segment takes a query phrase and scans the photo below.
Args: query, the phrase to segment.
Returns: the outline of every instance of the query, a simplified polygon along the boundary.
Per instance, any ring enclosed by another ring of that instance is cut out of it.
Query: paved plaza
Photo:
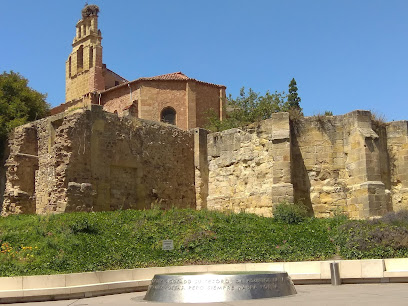
[[[296,288],[298,294],[293,296],[280,298],[240,301],[217,303],[212,303],[214,305],[244,306],[289,305],[331,305],[329,306],[338,305],[388,305],[408,305],[408,284],[404,283],[397,283],[389,284],[354,284],[337,286],[327,285],[297,285]],[[145,292],[130,293],[104,296],[80,299],[30,303],[18,303],[13,305],[36,306],[77,306],[110,305],[149,306],[180,305],[175,303],[161,303],[147,302],[143,300]],[[211,303],[192,304],[195,305],[208,305]]]

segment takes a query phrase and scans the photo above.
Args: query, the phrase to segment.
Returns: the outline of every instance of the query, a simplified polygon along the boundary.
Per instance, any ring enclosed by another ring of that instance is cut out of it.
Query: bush
[[[276,221],[288,224],[297,224],[303,222],[307,216],[307,211],[305,207],[299,204],[281,203],[276,205],[275,205],[273,209],[273,214],[274,218]]]
[[[240,128],[252,123],[270,118],[273,113],[288,111],[290,108],[287,99],[287,94],[276,92],[271,94],[268,90],[263,96],[255,92],[251,89],[246,93],[245,88],[241,88],[239,96],[235,99],[230,95],[227,99],[227,106],[225,110],[228,115],[222,121],[214,110],[210,110],[207,114],[207,123],[206,128],[213,132],[223,131],[224,130],[234,128]],[[300,111],[300,108],[295,108]]]
[[[376,221],[350,221],[338,227],[337,244],[341,246],[341,255],[348,259],[375,258],[383,258],[404,257],[408,257],[408,228],[405,226],[401,226],[389,225],[378,220]]]
[[[376,220],[389,224],[399,225],[403,225],[402,224],[408,225],[408,210],[400,210],[402,211],[394,212],[390,212],[385,215],[379,219]]]

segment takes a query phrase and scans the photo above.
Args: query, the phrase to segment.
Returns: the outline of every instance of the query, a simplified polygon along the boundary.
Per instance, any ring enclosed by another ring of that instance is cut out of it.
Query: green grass
[[[355,250],[355,241],[343,235],[354,235],[352,230],[346,224],[353,222],[341,217],[326,219],[307,218],[299,224],[288,224],[272,219],[244,213],[237,214],[212,211],[201,211],[172,209],[167,211],[157,210],[137,211],[133,210],[92,213],[72,213],[42,216],[34,215],[18,215],[0,218],[0,276],[50,274],[157,266],[222,263],[288,261],[321,260],[333,257],[339,245],[345,258],[354,258],[350,248]],[[161,242],[165,239],[174,239],[174,251],[163,251]],[[408,256],[408,247],[400,247],[396,253],[386,252],[387,257]],[[365,258],[365,253],[373,255],[363,250],[354,257]],[[371,227],[385,226],[379,221],[378,224],[370,223]]]

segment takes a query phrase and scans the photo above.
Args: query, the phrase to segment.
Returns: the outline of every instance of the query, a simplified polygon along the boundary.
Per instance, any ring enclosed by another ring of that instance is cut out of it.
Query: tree
[[[289,85],[288,103],[290,108],[294,108],[301,109],[300,105],[301,99],[298,95],[297,91],[298,91],[297,83],[296,82],[294,78],[293,77]]]
[[[273,113],[289,110],[289,106],[284,93],[270,93],[268,90],[264,96],[263,96],[250,89],[246,92],[243,86],[240,91],[240,95],[236,98],[232,98],[230,94],[227,100],[227,118],[221,121],[218,117],[215,111],[210,112],[208,118],[209,124],[205,127],[212,131],[220,131],[236,127],[241,127],[250,123],[270,118]]]
[[[21,76],[20,74],[11,71],[0,74],[0,157],[2,157],[8,134],[12,131],[15,127],[40,118],[47,116],[49,112],[49,105],[45,100],[47,96],[28,87],[28,80]]]

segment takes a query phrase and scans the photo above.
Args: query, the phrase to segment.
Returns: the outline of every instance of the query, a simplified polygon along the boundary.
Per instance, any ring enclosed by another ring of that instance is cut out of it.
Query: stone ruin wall
[[[10,139],[10,154],[6,164],[7,171],[2,214],[19,213],[39,213],[81,211],[97,211],[133,208],[138,209],[151,208],[152,203],[160,208],[179,207],[195,207],[194,170],[194,134],[166,125],[139,119],[121,118],[102,111],[101,107],[93,106],[91,110],[78,110],[74,112],[50,117],[17,128]]]
[[[276,114],[270,119],[261,122],[245,129],[233,129],[219,133],[208,134],[208,192],[207,209],[227,210],[238,212],[243,211],[268,216],[272,216],[272,205],[285,200],[293,202],[293,190],[291,182],[290,147],[290,133],[289,118],[287,113]]]
[[[308,206],[316,216],[329,216],[335,213],[345,212],[353,218],[361,218],[382,215],[388,211],[390,205],[388,163],[382,159],[387,159],[386,136],[385,127],[373,125],[371,119],[371,113],[364,111],[356,111],[342,116],[317,116],[305,118],[293,125],[292,136],[292,162],[294,171],[292,177],[295,192],[294,196],[296,202],[302,202]]]
[[[120,117],[103,111],[98,105],[88,110],[79,110],[46,118],[17,128],[10,140],[2,214],[116,210],[129,208],[150,209],[152,204],[162,208],[179,207],[250,212],[271,217],[273,205],[282,202],[302,202],[316,217],[326,217],[338,212],[345,212],[355,219],[382,215],[389,211],[408,208],[408,122],[402,121],[385,124],[372,120],[370,112],[356,111],[340,116],[312,116],[291,122],[287,113],[274,114],[271,118],[245,128],[213,133],[200,129],[184,131],[172,126],[128,117]]]
[[[390,173],[391,181],[390,179],[391,191],[391,201],[393,210],[397,211],[403,209],[408,209],[408,121],[395,121],[397,122],[392,122],[388,125],[386,130],[387,134],[387,144],[389,157]]]
[[[206,208],[214,209],[252,212],[267,216],[271,216],[273,205],[285,201],[303,203],[316,217],[327,217],[337,213],[346,213],[353,218],[364,218],[383,215],[388,211],[408,209],[408,126],[406,121],[385,123],[372,120],[370,111],[356,111],[340,116],[315,116],[302,118],[291,123],[287,114],[275,114],[269,119],[244,129],[235,129],[208,135],[208,196],[206,200]]]

